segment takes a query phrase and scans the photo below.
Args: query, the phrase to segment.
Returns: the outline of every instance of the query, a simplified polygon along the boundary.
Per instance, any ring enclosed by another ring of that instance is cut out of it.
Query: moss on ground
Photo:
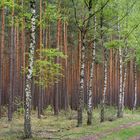
[[[59,116],[53,116],[53,114],[50,110],[45,111],[45,113],[43,117],[42,115],[42,119],[37,119],[37,114],[33,111],[32,118],[32,124],[33,136],[32,140],[42,140],[51,138],[52,139],[59,139],[63,140],[68,139],[76,139],[87,136],[94,135],[99,135],[113,129],[118,127],[123,124],[126,124],[132,122],[140,122],[140,115],[139,111],[132,113],[133,112],[127,110],[124,116],[124,118],[118,119],[114,121],[107,121],[103,123],[99,123],[99,115],[100,113],[98,109],[95,109],[93,113],[94,116],[93,121],[93,125],[91,126],[87,126],[86,123],[86,111],[84,111],[84,118],[83,127],[77,128],[76,126],[77,120],[76,122],[76,117],[77,113],[74,111],[70,111],[66,113],[62,111]],[[6,117],[3,117],[0,121],[0,140],[22,140],[23,138],[23,117],[20,117],[16,114],[15,113],[13,121],[9,123]],[[136,135],[140,132],[140,126],[133,126],[135,127],[119,130],[121,131],[114,132],[102,138],[104,140],[112,140],[115,138],[120,138],[114,140],[124,140]],[[114,117],[114,110],[111,109],[108,114],[106,111],[106,120],[110,117]]]

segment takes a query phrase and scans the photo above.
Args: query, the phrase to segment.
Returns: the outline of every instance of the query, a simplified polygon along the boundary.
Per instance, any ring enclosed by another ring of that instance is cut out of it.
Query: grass
[[[127,128],[117,132],[113,133],[112,134],[105,137],[100,140],[128,140],[130,138],[138,135],[140,131],[140,126],[134,126],[136,127]]]
[[[44,117],[43,115],[42,119],[37,119],[37,115],[34,111],[32,114],[32,124],[33,138],[30,140],[39,140],[50,139],[50,138],[54,140],[57,139],[65,140],[72,139],[76,139],[87,136],[91,135],[95,135],[104,133],[118,127],[123,124],[126,124],[132,122],[140,122],[140,115],[139,111],[136,112],[132,114],[132,112],[128,110],[125,111],[125,113],[124,118],[118,119],[112,122],[108,121],[101,123],[99,121],[99,110],[95,109],[94,112],[93,125],[91,126],[87,126],[86,124],[86,120],[87,114],[86,116],[86,111],[84,111],[84,118],[83,127],[77,128],[76,126],[77,120],[76,122],[76,117],[77,113],[75,111],[71,111],[67,113],[66,113],[62,111],[59,116],[53,116],[53,113],[49,110],[46,111]],[[14,114],[14,118],[12,122],[8,123],[7,118],[3,117],[0,121],[0,140],[22,140],[23,138],[23,117],[19,116],[16,114]],[[101,138],[103,140],[125,140],[130,138],[131,137],[138,135],[140,131],[140,126],[135,126],[133,127],[119,130]],[[111,108],[106,110],[106,118],[110,117],[114,117],[115,111]]]

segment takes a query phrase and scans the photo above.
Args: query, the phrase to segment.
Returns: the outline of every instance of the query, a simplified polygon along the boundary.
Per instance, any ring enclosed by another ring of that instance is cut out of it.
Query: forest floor
[[[99,114],[100,114],[99,110],[95,109],[94,112],[93,125],[91,126],[87,126],[86,123],[86,111],[84,111],[84,122],[83,127],[78,128],[76,125],[77,121],[76,120],[76,112],[74,111],[70,111],[66,113],[62,111],[59,115],[60,116],[53,116],[53,112],[49,109],[45,111],[44,116],[42,116],[42,119],[37,119],[36,114],[34,111],[32,114],[32,124],[33,138],[30,140],[45,140],[49,139],[56,140],[140,140],[140,109],[136,112],[132,113],[132,111],[126,110],[125,111],[124,118],[116,119],[114,118],[116,112],[114,109],[110,108],[109,107],[106,111],[106,120],[104,123],[100,123],[99,120]],[[3,117],[0,121],[0,140],[23,140],[23,117],[17,113],[15,113],[13,118],[14,118],[12,122],[8,122],[6,117]]]

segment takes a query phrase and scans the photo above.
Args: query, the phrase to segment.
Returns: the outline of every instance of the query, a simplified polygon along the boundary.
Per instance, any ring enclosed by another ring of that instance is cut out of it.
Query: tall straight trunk
[[[105,51],[107,51],[105,47],[104,50],[104,83],[103,92],[101,104],[101,112],[100,121],[103,122],[105,121],[105,102],[106,98],[107,86],[107,52]]]
[[[118,108],[117,117],[119,118],[123,117],[123,105],[122,107],[123,101],[123,62],[122,49],[123,48],[119,47],[119,62],[120,74],[119,72],[120,76],[120,85],[119,89],[118,104]],[[118,22],[118,31],[119,41],[120,39],[120,25]],[[118,20],[119,22],[119,17]]]
[[[83,117],[82,116],[83,109],[84,99],[84,81],[85,69],[84,71],[85,67],[85,34],[84,36],[82,31],[81,34],[81,57],[80,72],[80,85],[79,89],[80,87],[79,92],[79,96],[78,101],[79,99],[78,104],[78,120],[77,125],[78,127],[82,126],[82,121]]]
[[[111,47],[110,52],[110,66],[109,64],[110,69],[109,74],[110,74],[109,81],[109,86],[110,86],[109,90],[110,94],[109,93],[110,97],[109,98],[110,102],[109,102],[111,107],[112,103],[113,97],[112,99],[113,95],[113,50]],[[115,76],[116,76],[116,75],[115,74]]]
[[[68,77],[67,79],[68,73],[68,61],[66,57],[64,66],[65,68],[65,75],[64,80],[63,84],[64,82],[64,87],[63,88],[65,89],[64,93],[65,91],[64,95],[65,93],[64,103],[65,101],[64,106],[65,110],[67,110],[69,106],[69,102],[68,87],[68,81],[67,83]],[[67,23],[65,20],[64,25],[64,54],[67,55],[68,55],[67,52],[68,51],[67,48]]]
[[[122,98],[122,112],[124,110],[124,106],[125,96],[126,85],[127,71],[127,65],[125,65],[124,68],[124,72],[123,85]]]
[[[13,50],[14,55],[13,58],[14,56],[13,61],[13,67],[14,65],[13,71],[14,75],[13,73],[13,110],[14,112],[17,108],[16,103],[16,98],[18,98],[18,91],[19,85],[19,81],[18,77],[19,79],[18,75],[19,71],[18,70],[18,59],[19,61],[18,56],[18,46],[19,48],[18,44],[19,46],[18,41],[18,23],[16,23],[16,27],[13,29],[15,29],[14,36],[14,52]]]
[[[119,63],[117,62],[119,62],[118,58],[119,52],[117,49],[115,52],[115,55],[114,66],[116,70],[115,79],[115,83],[116,89],[115,87],[116,91],[113,95],[114,95],[113,103],[114,101],[115,104],[114,105],[118,104],[117,103],[118,96],[119,90]]]
[[[55,85],[55,89],[54,102],[54,114],[57,115],[58,115],[59,111],[59,100],[58,102],[59,98],[59,85],[58,81]],[[60,49],[60,33],[61,27],[60,29],[61,20],[59,17],[57,24],[57,49]],[[59,58],[56,58],[56,63],[59,63]]]
[[[123,79],[123,83],[122,87],[123,85],[122,98],[122,113],[124,109],[124,103],[125,105],[124,101],[125,103],[125,95],[126,91],[125,93],[126,88],[126,84],[127,74],[127,64],[124,64],[124,72],[123,76],[124,75]],[[127,55],[127,49],[128,48],[124,48],[124,55],[123,53],[124,57],[124,61],[123,59],[124,62]],[[126,47],[127,47],[127,41],[126,43]]]
[[[88,5],[89,3],[88,10],[88,20],[86,25],[84,25],[85,27],[80,29],[81,33],[81,53],[80,68],[80,82],[78,102],[78,107],[77,114],[78,112],[77,125],[78,127],[82,126],[83,120],[83,115],[82,115],[84,103],[84,88],[85,72],[85,57],[86,41],[86,36],[87,30],[89,30],[91,18],[92,8],[92,0],[89,0]]]
[[[118,98],[119,96],[118,102],[119,100],[118,105],[118,112],[117,116],[118,118],[123,117],[123,109],[122,105],[123,99],[122,100],[123,94],[123,67],[122,69],[123,65],[122,62],[123,64],[122,57],[122,48],[119,48],[119,54],[120,64],[119,62],[120,66],[120,85],[119,94]]]
[[[38,118],[41,118],[41,114],[43,114],[42,103],[42,95],[43,97],[42,92],[42,86],[39,86],[39,88],[38,95],[39,93],[38,98],[39,96],[38,101]],[[40,42],[39,40],[40,45],[39,43],[39,48],[41,51],[42,46],[42,0],[40,0],[40,23],[39,36]],[[40,54],[39,56],[41,60],[41,53],[40,51]],[[38,78],[41,80],[41,77]]]
[[[59,103],[58,101],[59,105],[59,111],[61,108],[62,104],[61,97],[62,99],[63,89],[62,91],[63,87],[63,78],[61,77],[58,79],[60,80],[59,83],[59,91],[58,89],[59,93],[58,92],[59,96],[59,101],[58,99]],[[59,30],[60,28],[60,33],[59,40],[60,44],[59,45],[59,51],[63,51],[62,48],[62,42],[63,44],[62,39],[62,21],[61,19]],[[63,68],[62,60],[63,59],[58,58],[59,64],[62,65]]]
[[[20,100],[20,94],[21,96],[20,91],[20,85],[21,87],[20,82],[17,82],[22,80],[20,78],[20,62],[21,64],[20,58],[19,51],[20,53],[20,49],[19,46],[20,48],[19,39],[19,32],[20,34],[19,27],[19,23],[17,23],[17,33],[16,42],[17,46],[16,44],[17,48],[16,54],[17,53],[16,57],[17,63],[17,80],[16,79],[17,87],[17,95]],[[16,106],[18,106],[17,104]]]
[[[1,19],[2,23],[1,40],[1,44],[0,53],[1,53],[0,58],[0,119],[2,115],[1,112],[2,114],[1,110],[2,102],[1,103],[2,99],[2,95],[3,81],[3,63],[4,59],[3,61],[4,57],[3,54],[4,56],[3,52],[4,54],[4,43],[5,35],[4,37],[5,29],[5,17],[4,10],[5,12],[4,7],[4,0],[2,0],[2,15],[1,13],[2,21]]]
[[[137,106],[137,68],[136,61],[134,61],[134,100],[133,107],[133,111],[135,111]]]
[[[96,36],[96,16],[94,16],[94,42],[92,48],[92,62],[90,68],[90,75],[89,80],[88,95],[88,109],[87,113],[88,117],[87,124],[90,125],[92,124],[92,107],[93,109],[92,104],[92,98],[93,94],[92,91],[93,77],[94,66],[96,54],[95,50],[96,46],[96,40],[95,42]]]
[[[25,24],[24,18],[22,19],[21,30],[21,54],[22,68],[25,69],[25,28],[24,24]],[[22,90],[21,88],[22,94],[22,99],[24,102],[24,97],[25,83],[25,75],[24,72],[21,76],[22,82]],[[24,9],[24,0],[22,0],[22,9]]]
[[[35,26],[36,14],[35,16],[36,12],[36,0],[31,0],[30,2],[31,16],[32,14],[31,18],[31,22],[30,39],[29,55],[28,70],[26,79],[25,92],[25,103],[24,107],[25,111],[24,118],[24,130],[25,136],[26,138],[30,138],[32,137],[31,124],[31,97],[32,99],[31,92],[32,77],[33,69],[34,58],[35,48],[36,43],[35,38],[35,34],[36,24]]]
[[[100,37],[101,41],[101,47],[103,50],[104,57],[103,61],[104,67],[104,84],[102,97],[101,102],[101,111],[100,118],[100,122],[104,122],[105,116],[105,103],[107,88],[107,50],[108,49],[104,48],[104,44],[103,40],[104,42],[103,33],[103,20],[104,18],[103,13],[103,9],[101,11],[100,18],[100,22],[101,34],[100,35],[101,39]],[[102,2],[101,0],[101,4],[102,6]]]
[[[11,27],[11,39],[10,54],[10,76],[9,91],[9,96],[8,111],[8,120],[11,121],[12,119],[13,105],[13,66],[14,52],[14,8],[13,6],[12,12]],[[14,0],[12,1],[13,3],[14,6]]]

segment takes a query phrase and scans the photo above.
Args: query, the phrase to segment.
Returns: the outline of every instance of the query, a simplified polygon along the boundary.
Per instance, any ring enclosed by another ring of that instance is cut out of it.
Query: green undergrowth
[[[70,110],[67,112],[63,111],[62,110],[58,116],[54,116],[51,107],[48,108],[48,109],[44,111],[44,114],[41,119],[38,119],[35,111],[32,112],[32,126],[33,136],[32,140],[36,140],[53,139],[53,140],[58,139],[63,140],[74,139],[78,139],[82,137],[93,135],[99,135],[113,129],[118,127],[123,124],[126,124],[132,122],[139,122],[140,120],[140,112],[138,111],[132,113],[132,111],[126,110],[124,116],[124,118],[118,119],[117,120],[115,115],[117,113],[113,107],[109,108],[106,109],[106,113],[105,114],[106,120],[104,123],[100,123],[99,114],[100,116],[100,110],[98,109],[94,109],[93,114],[93,125],[91,126],[87,126],[86,123],[87,114],[85,110],[84,112],[83,121],[83,126],[79,128],[77,127],[76,126],[77,122],[76,120],[77,116],[77,112]],[[3,117],[0,121],[0,140],[22,140],[24,135],[23,130],[23,116],[19,115],[20,114],[15,113],[12,122],[8,122],[6,117]],[[123,140],[127,139],[132,136],[136,135],[139,130],[140,133],[140,127],[138,126],[134,126],[136,127],[123,129],[114,134],[114,132],[106,137],[104,137],[101,139],[110,140],[114,139],[114,137],[120,137],[120,139],[115,139],[118,140]],[[111,120],[110,119],[110,118],[116,118]]]
[[[106,136],[100,140],[127,140],[132,137],[139,135],[140,136],[139,134],[140,130],[140,126],[133,126],[135,127],[126,128],[117,132],[113,132],[113,133],[107,136]]]

